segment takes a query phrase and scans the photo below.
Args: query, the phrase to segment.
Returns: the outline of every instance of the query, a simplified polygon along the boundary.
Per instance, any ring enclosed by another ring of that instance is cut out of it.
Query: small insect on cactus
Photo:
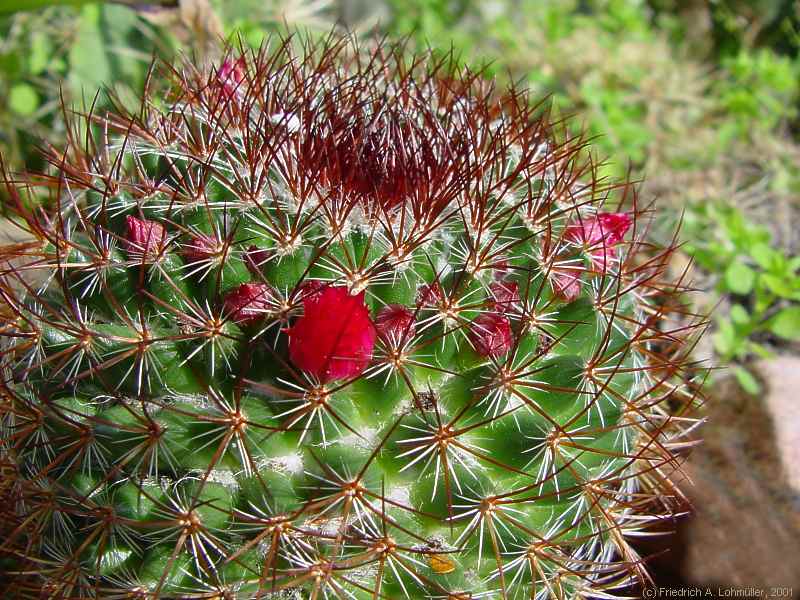
[[[66,151],[51,154],[52,174],[7,181],[17,223],[34,241],[6,249],[3,262],[2,455],[13,474],[4,486],[5,570],[12,592],[28,598],[267,598],[439,599],[608,597],[647,577],[640,557],[629,542],[680,507],[670,480],[692,421],[687,335],[699,324],[680,309],[681,283],[665,281],[671,251],[643,242],[644,219],[630,186],[600,182],[581,137],[568,137],[517,89],[498,90],[479,76],[431,56],[406,57],[395,47],[358,48],[350,40],[298,45],[291,41],[229,58],[213,69],[163,68],[172,92],[160,97],[147,90],[141,111],[90,117],[81,136],[71,127]],[[30,190],[50,197],[34,211],[26,195]]]

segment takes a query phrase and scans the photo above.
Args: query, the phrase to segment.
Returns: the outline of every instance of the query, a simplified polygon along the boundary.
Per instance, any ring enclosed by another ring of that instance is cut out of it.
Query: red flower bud
[[[475,350],[480,355],[486,357],[499,357],[505,355],[513,345],[513,338],[509,320],[503,315],[496,313],[483,313],[472,321],[469,336]]]
[[[266,284],[258,283],[245,283],[230,291],[225,297],[223,301],[224,310],[235,323],[248,323],[261,318],[272,310],[271,300],[272,296],[270,288]]]
[[[564,236],[566,240],[584,245],[589,253],[592,264],[596,270],[605,270],[606,266],[616,255],[615,246],[623,240],[625,234],[632,225],[632,218],[626,213],[599,213],[596,217],[585,219],[578,223],[568,226]]]
[[[364,370],[371,360],[376,335],[376,331],[364,302],[364,292],[352,296],[346,286],[326,286],[319,293],[304,298],[304,313],[289,330],[289,355],[292,362],[299,368],[324,382],[356,376]]]
[[[550,272],[550,279],[556,296],[568,302],[572,302],[580,296],[581,288],[581,277],[582,269],[576,268],[553,266]]]
[[[219,253],[219,243],[215,238],[204,234],[192,236],[186,244],[182,248],[182,253],[188,262],[193,262],[206,261],[212,258]]]
[[[417,292],[416,301],[417,306],[428,308],[437,306],[443,301],[444,295],[439,283],[435,281],[431,284],[423,284]]]
[[[245,78],[245,62],[243,57],[240,57],[236,60],[225,60],[219,68],[217,72],[217,80],[222,87],[223,93],[229,98],[233,96],[238,88]]]
[[[390,304],[380,309],[375,319],[375,326],[379,335],[385,340],[395,342],[401,341],[412,338],[416,332],[416,326],[414,314],[410,309],[402,305],[396,304]]]
[[[490,303],[491,307],[496,311],[500,313],[505,313],[513,309],[513,305],[520,301],[517,282],[499,281],[489,285],[489,290],[492,296]]]
[[[126,217],[126,229],[125,244],[128,254],[132,258],[140,259],[143,257],[151,259],[157,255],[166,238],[166,234],[164,226],[157,222],[148,220],[139,219],[130,215]]]

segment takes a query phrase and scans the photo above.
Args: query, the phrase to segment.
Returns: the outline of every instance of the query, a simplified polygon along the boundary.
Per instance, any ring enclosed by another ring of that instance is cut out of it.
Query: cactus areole
[[[680,304],[681,283],[667,280],[668,249],[643,241],[644,221],[632,187],[598,179],[584,140],[552,125],[520,89],[501,89],[445,59],[406,57],[395,46],[362,47],[332,38],[320,43],[274,42],[257,52],[235,52],[206,70],[188,65],[153,75],[163,93],[146,90],[141,111],[92,116],[99,133],[90,142],[73,126],[51,172],[28,179],[5,176],[14,218],[33,240],[3,251],[2,292],[2,557],[6,580],[21,597],[82,598],[525,599],[611,597],[644,578],[644,568],[630,542],[678,507],[670,478],[690,420],[685,411],[693,403],[686,338],[698,325]]]

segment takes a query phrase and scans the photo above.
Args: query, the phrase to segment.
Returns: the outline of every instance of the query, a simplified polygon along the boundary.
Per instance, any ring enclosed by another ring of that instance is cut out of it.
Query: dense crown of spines
[[[698,325],[678,302],[682,284],[664,281],[670,251],[643,243],[644,223],[632,189],[598,181],[583,140],[560,134],[522,92],[500,92],[477,75],[426,55],[407,60],[396,46],[359,49],[349,41],[331,39],[297,49],[293,40],[265,46],[259,53],[231,53],[213,69],[168,69],[172,93],[164,99],[147,92],[140,113],[92,117],[99,136],[84,138],[72,128],[67,150],[51,156],[57,175],[30,178],[24,185],[7,178],[19,223],[35,240],[8,250],[3,261],[3,461],[16,474],[3,489],[6,564],[16,594],[60,598],[560,598],[609,597],[647,574],[630,541],[680,506],[671,481],[692,424],[687,337]],[[32,187],[51,190],[51,210],[27,210],[24,193]]]

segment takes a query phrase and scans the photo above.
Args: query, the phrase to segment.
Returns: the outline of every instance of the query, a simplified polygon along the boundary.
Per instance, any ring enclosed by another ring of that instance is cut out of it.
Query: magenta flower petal
[[[497,281],[489,284],[489,290],[492,297],[490,304],[493,309],[500,313],[505,313],[513,309],[514,304],[518,303],[520,299],[517,282],[507,281]]]
[[[626,213],[599,213],[596,217],[588,218],[567,227],[565,234],[565,239],[572,242],[583,245],[588,251],[593,267],[598,270],[603,271],[616,256],[615,246],[622,242],[626,233],[632,224],[631,216]]]
[[[239,57],[238,59],[234,60],[229,59],[224,61],[219,68],[217,72],[217,79],[222,88],[224,95],[230,98],[234,95],[237,89],[245,78],[245,69],[246,65],[243,57]]]
[[[214,237],[202,234],[192,236],[186,244],[182,248],[182,253],[185,259],[190,262],[195,262],[206,261],[212,258],[219,253],[219,243]]]
[[[304,299],[304,313],[289,330],[289,356],[294,365],[324,382],[357,376],[366,368],[371,360],[376,336],[376,330],[364,302],[364,292],[352,296],[346,286],[327,286],[317,294]]]
[[[441,304],[445,296],[439,283],[435,281],[431,284],[423,284],[418,290],[416,298],[417,307],[431,308]]]
[[[330,285],[323,281],[315,279],[306,279],[299,284],[295,289],[293,296],[293,302],[308,300],[306,299],[318,298],[321,293],[321,291]]]

